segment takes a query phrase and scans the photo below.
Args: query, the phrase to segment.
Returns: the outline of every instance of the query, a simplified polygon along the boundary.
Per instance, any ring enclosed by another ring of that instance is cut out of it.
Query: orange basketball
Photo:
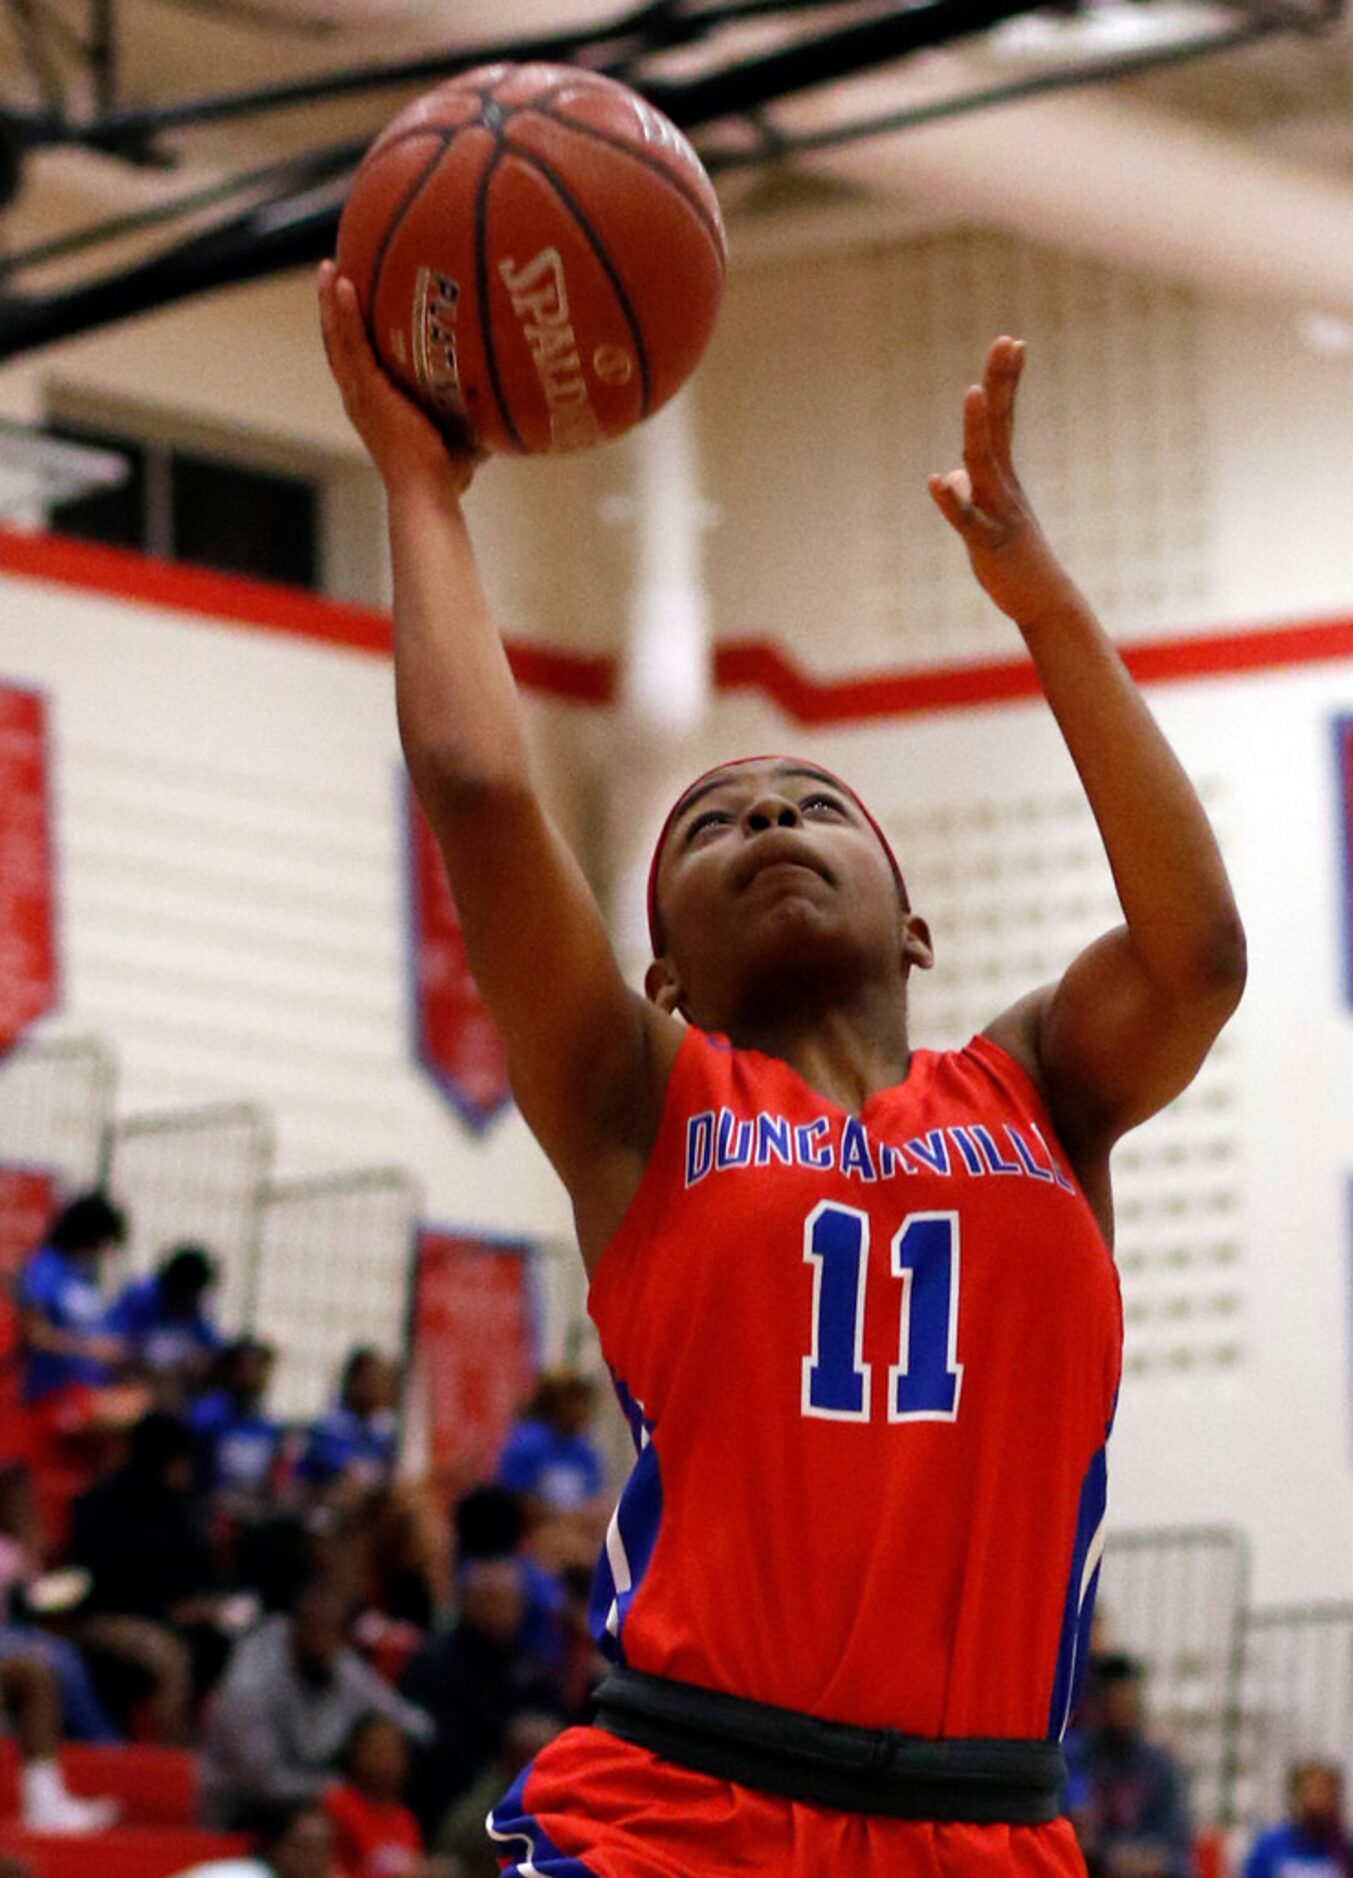
[[[384,365],[441,423],[467,425],[480,442],[495,450],[533,453],[578,449],[618,436],[666,403],[692,372],[711,337],[723,288],[727,244],[716,194],[694,150],[670,121],[629,88],[579,68],[533,63],[486,66],[446,83],[402,111],[373,144],[354,178],[338,228],[337,267],[353,280],[372,341]]]

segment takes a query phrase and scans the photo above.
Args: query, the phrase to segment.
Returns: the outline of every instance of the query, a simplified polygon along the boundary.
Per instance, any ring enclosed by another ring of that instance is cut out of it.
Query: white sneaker
[[[28,1763],[22,1773],[22,1821],[28,1830],[40,1833],[71,1835],[88,1835],[106,1830],[116,1822],[120,1810],[117,1802],[110,1799],[84,1799],[68,1793],[55,1764],[45,1763]]]

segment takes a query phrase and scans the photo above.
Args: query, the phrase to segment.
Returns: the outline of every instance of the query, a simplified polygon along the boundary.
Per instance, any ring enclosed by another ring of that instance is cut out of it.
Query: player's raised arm
[[[1153,1114],[1187,1086],[1240,998],[1245,978],[1245,938],[1219,849],[1200,801],[1109,638],[1050,548],[1022,490],[1011,457],[1015,393],[1023,361],[1023,343],[1001,337],[989,351],[983,383],[965,394],[962,469],[929,479],[932,498],[966,544],[975,575],[995,604],[1019,626],[1101,832],[1126,922],[1082,951],[1059,983],[1031,995],[999,1019],[988,1034],[1028,1062],[1042,1083],[1062,1138],[1078,1161],[1094,1163],[1125,1130]]]
[[[392,383],[371,356],[352,287],[325,263],[320,279],[321,320],[328,356],[348,413],[386,485],[394,578],[395,666],[399,730],[410,774],[446,861],[477,985],[506,1043],[513,1091],[524,1116],[574,1196],[585,1255],[603,1247],[638,1181],[657,1122],[666,1075],[681,1035],[680,1026],[628,989],[618,968],[599,909],[577,863],[544,811],[532,784],[518,700],[503,644],[483,593],[460,501],[476,466],[471,454],[450,452],[433,424]]]

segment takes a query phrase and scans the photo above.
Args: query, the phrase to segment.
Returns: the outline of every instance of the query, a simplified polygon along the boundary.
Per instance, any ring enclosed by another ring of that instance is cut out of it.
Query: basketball
[[[369,335],[383,365],[440,424],[501,452],[546,453],[585,448],[619,436],[668,401],[694,370],[712,334],[723,288],[727,244],[716,194],[693,148],[671,122],[628,87],[578,68],[532,63],[481,67],[431,91],[397,115],[364,156],[346,200],[338,232],[337,265],[354,283]]]

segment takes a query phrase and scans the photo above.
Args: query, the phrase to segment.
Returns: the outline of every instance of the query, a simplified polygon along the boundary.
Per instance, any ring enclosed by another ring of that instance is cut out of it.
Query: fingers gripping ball
[[[498,451],[547,452],[583,448],[619,435],[666,403],[693,371],[711,337],[723,288],[726,242],[717,197],[693,148],[669,121],[629,88],[581,69],[533,63],[484,67],[444,84],[400,113],[371,147],[357,172],[340,220],[336,263],[354,282],[369,333],[382,363],[442,424],[467,425],[481,443]]]

